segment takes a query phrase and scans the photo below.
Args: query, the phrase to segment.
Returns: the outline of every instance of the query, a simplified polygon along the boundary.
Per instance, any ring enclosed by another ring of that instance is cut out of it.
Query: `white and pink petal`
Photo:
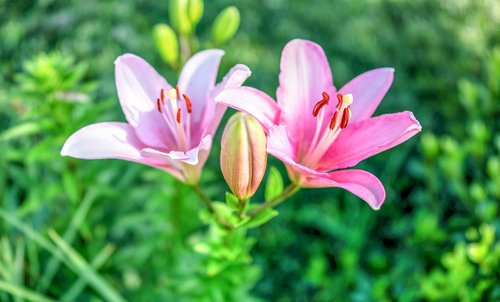
[[[220,62],[224,53],[224,51],[217,49],[210,49],[208,50],[200,51],[191,57],[184,66],[179,77],[178,84],[178,89],[181,94],[186,94],[190,99],[192,103],[191,123],[197,128],[203,121],[204,115],[206,111],[205,106],[211,106],[215,107],[215,103],[209,102],[210,92],[214,88]]]
[[[92,124],[85,127],[72,134],[65,143],[61,151],[61,155],[82,159],[120,159],[135,162],[165,170],[182,180],[182,178],[178,170],[164,161],[144,157],[140,152],[146,147],[143,143],[137,136],[134,128],[130,125],[126,123],[116,122],[104,122],[102,123]]]
[[[217,95],[216,102],[220,103],[235,109],[249,114],[259,121],[267,132],[271,128],[279,123],[280,110],[277,104],[270,96],[255,88],[243,86],[243,87],[225,89]]]
[[[126,54],[117,58],[115,62],[115,79],[118,96],[125,116],[130,125],[135,128],[137,136],[146,145],[157,148],[168,148],[175,144],[175,140],[162,116],[157,109],[157,99],[160,95],[161,89],[169,90],[171,87],[163,77],[157,73],[153,67],[140,57],[130,54]]]

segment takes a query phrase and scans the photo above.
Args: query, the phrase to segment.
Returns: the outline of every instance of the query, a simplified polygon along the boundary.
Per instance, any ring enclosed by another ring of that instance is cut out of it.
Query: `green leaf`
[[[42,131],[43,129],[42,124],[35,122],[26,122],[12,127],[0,134],[0,141],[9,141],[9,140],[25,136],[36,134]]]
[[[226,192],[226,202],[230,210],[236,211],[238,209],[239,203],[240,202],[238,198],[236,196],[229,192]]]
[[[212,37],[214,44],[219,45],[228,42],[236,33],[239,27],[240,23],[240,14],[238,9],[234,6],[229,6],[219,13],[216,18],[213,24],[212,29]]]
[[[279,214],[278,211],[275,210],[271,208],[270,208],[263,211],[257,215],[253,217],[245,224],[242,226],[249,228],[254,228],[259,226],[265,223]]]
[[[267,181],[265,191],[265,200],[271,200],[282,194],[284,189],[284,185],[283,180],[280,173],[276,167],[271,167]]]

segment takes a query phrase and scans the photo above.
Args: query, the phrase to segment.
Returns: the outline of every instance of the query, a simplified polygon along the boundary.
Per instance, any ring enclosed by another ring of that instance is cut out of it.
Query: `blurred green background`
[[[228,301],[225,291],[244,291],[239,301],[500,301],[500,130],[500,6],[496,0],[467,0],[451,1],[413,0],[319,1],[279,0],[205,1],[205,14],[197,28],[202,47],[209,39],[211,22],[222,8],[235,4],[241,12],[241,27],[233,40],[222,47],[226,52],[219,74],[219,78],[236,62],[248,65],[254,74],[246,83],[274,95],[278,84],[279,58],[284,44],[294,38],[308,38],[321,44],[330,60],[337,88],[363,71],[387,65],[396,68],[395,81],[376,114],[412,110],[423,126],[423,132],[405,143],[358,165],[378,176],[387,188],[387,200],[378,213],[356,197],[339,189],[303,190],[278,208],[280,215],[251,234],[259,240],[251,253],[260,270],[243,270],[239,283],[215,281],[195,271],[198,257],[187,244],[202,228],[196,213],[202,206],[194,192],[166,174],[137,164],[113,160],[85,161],[60,157],[59,152],[66,138],[82,126],[99,121],[124,120],[114,86],[114,58],[129,51],[145,58],[175,84],[176,75],[158,55],[151,32],[155,24],[168,21],[168,1],[138,0],[0,1],[0,301],[108,301],[116,292],[130,301]],[[201,183],[212,198],[221,198],[227,189],[218,166],[220,128]],[[285,172],[281,163],[271,158],[269,164]]]

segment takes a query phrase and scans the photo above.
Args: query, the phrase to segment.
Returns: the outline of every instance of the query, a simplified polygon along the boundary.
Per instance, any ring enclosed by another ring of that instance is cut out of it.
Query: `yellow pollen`
[[[173,88],[167,91],[167,97],[172,100],[176,100],[177,98],[177,92],[175,88]]]
[[[345,107],[346,107],[350,106],[353,102],[353,98],[352,94],[345,94],[347,95],[343,95],[342,102]]]

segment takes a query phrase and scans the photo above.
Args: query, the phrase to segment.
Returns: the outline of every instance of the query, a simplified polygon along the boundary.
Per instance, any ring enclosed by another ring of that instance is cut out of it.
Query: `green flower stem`
[[[210,213],[214,213],[214,210],[211,203],[212,203],[211,199],[205,194],[197,182],[196,184],[192,184],[191,186],[200,198],[201,200],[210,212]]]
[[[182,66],[188,61],[191,56],[191,47],[189,41],[189,37],[188,37],[184,35],[180,35],[179,37],[179,41],[181,54],[181,66]]]
[[[269,208],[271,208],[279,204],[299,191],[300,187],[296,184],[292,182],[282,193],[282,194],[270,200],[269,200],[262,204],[257,208],[247,213],[248,216],[255,216],[259,214],[265,210]]]

